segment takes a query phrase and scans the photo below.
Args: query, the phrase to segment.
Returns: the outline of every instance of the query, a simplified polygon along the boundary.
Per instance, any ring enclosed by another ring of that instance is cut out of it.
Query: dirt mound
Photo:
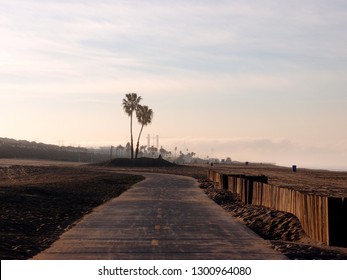
[[[141,157],[143,158],[134,159],[122,158],[114,159],[105,163],[104,162],[104,166],[119,167],[173,167],[177,166],[176,164],[172,163],[161,158],[151,158]]]

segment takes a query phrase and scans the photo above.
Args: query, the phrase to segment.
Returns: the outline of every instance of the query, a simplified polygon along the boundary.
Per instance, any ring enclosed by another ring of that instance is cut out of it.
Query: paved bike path
[[[188,177],[170,175],[145,173],[145,180],[135,185],[129,190],[118,197],[97,208],[91,213],[87,215],[74,227],[65,233],[49,248],[37,255],[33,259],[52,259],[56,260],[69,259],[73,260],[122,259],[169,259],[250,259],[286,259],[286,257],[270,248],[270,243],[264,240],[236,220],[211,200],[199,189],[195,180]]]

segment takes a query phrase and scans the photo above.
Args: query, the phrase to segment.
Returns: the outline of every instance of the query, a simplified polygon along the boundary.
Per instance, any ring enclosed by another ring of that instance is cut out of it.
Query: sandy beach
[[[49,246],[65,231],[92,209],[127,190],[131,185],[143,178],[125,174],[116,174],[107,171],[129,172],[138,171],[165,173],[190,176],[200,180],[201,187],[207,195],[232,215],[248,226],[263,238],[271,241],[274,249],[282,252],[292,259],[347,259],[347,248],[325,246],[309,239],[303,231],[297,218],[290,214],[259,206],[244,205],[231,194],[213,189],[211,183],[206,180],[207,171],[210,166],[193,166],[124,168],[108,166],[102,167],[54,162],[9,160],[0,162],[0,193],[1,207],[0,212],[1,234],[1,259],[28,259]],[[232,174],[265,175],[269,177],[269,183],[280,186],[288,186],[310,192],[322,193],[337,196],[347,196],[347,172],[333,172],[329,171],[300,169],[294,174],[289,168],[270,166],[220,166],[213,166]]]

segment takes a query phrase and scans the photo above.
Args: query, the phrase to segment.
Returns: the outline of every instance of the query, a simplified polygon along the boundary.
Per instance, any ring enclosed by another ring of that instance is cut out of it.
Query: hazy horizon
[[[347,50],[347,3],[338,0],[278,1],[198,1],[194,0],[178,1],[109,1],[50,1],[31,0],[25,1],[0,1],[0,33],[3,42],[0,48],[0,136],[52,144],[91,146],[126,144],[130,138],[128,117],[122,109],[121,103],[126,93],[134,92],[143,97],[143,103],[154,110],[153,124],[144,128],[141,143],[147,145],[147,134],[160,136],[160,145],[172,151],[176,146],[178,150],[194,152],[200,157],[230,158],[237,161],[270,162],[285,166],[295,165],[309,167],[347,170],[347,132],[345,125],[347,118]],[[140,127],[135,123],[135,139]]]

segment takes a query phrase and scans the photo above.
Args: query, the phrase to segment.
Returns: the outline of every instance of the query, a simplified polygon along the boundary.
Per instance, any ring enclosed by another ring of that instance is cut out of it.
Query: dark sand
[[[144,177],[138,176],[105,172],[76,167],[17,166],[8,167],[0,167],[0,236],[1,240],[0,259],[28,259],[50,246],[62,233],[70,228],[77,221],[94,208],[125,191],[133,184],[143,179]]]

